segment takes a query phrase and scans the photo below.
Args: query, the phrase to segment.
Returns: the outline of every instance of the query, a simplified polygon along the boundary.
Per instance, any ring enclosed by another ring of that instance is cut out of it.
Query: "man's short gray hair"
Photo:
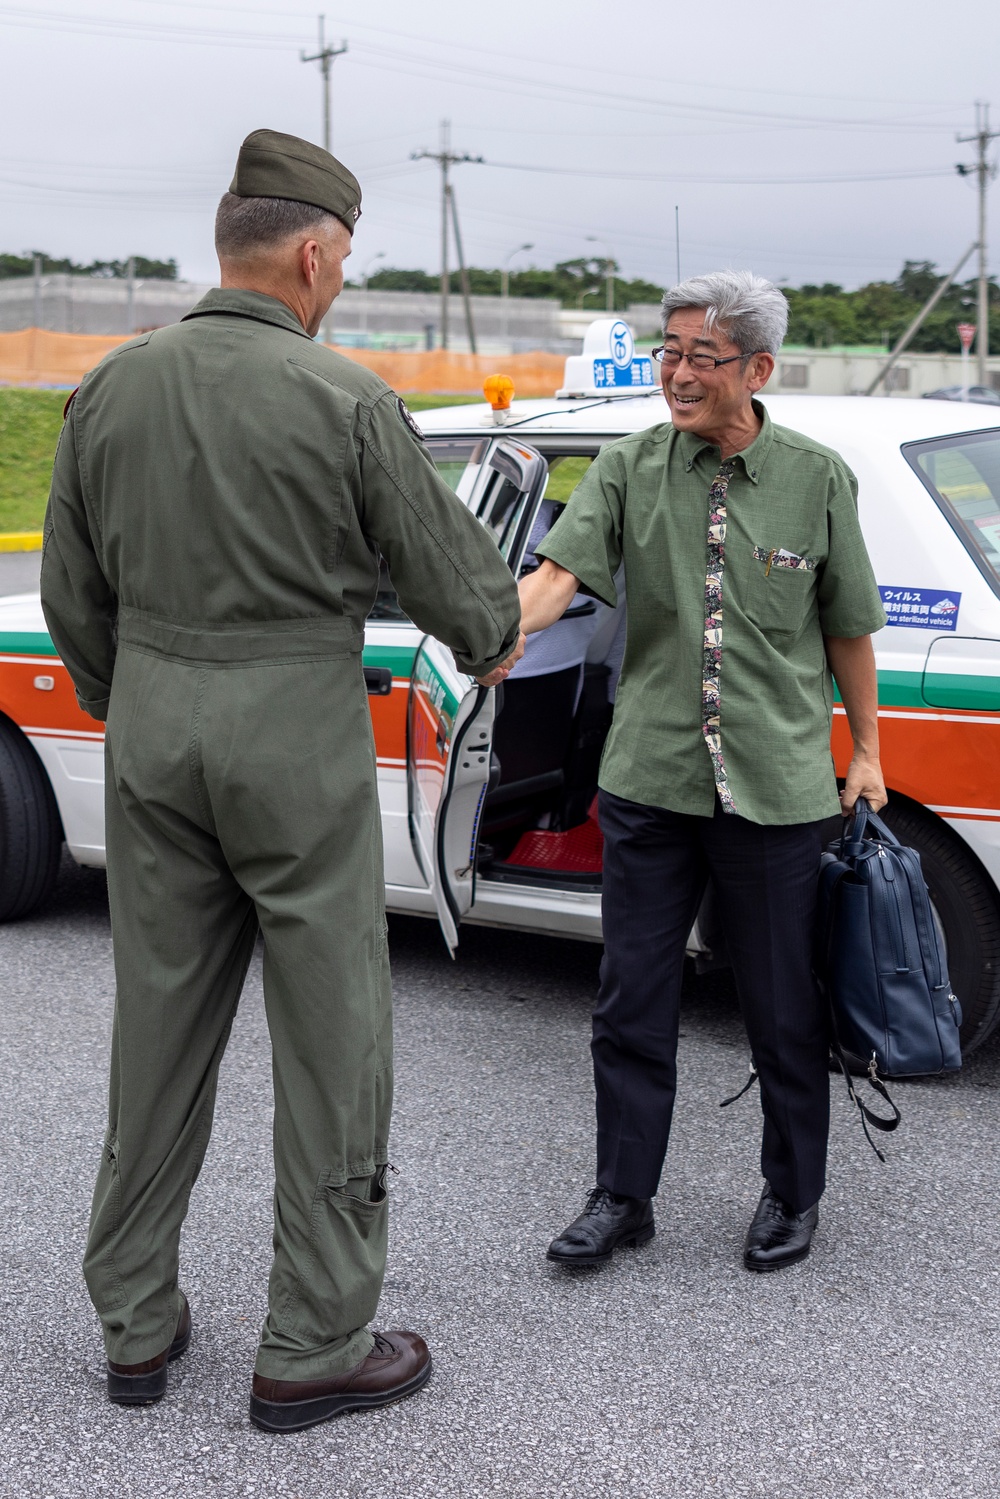
[[[215,246],[220,257],[237,260],[245,259],[272,248],[293,235],[338,224],[336,216],[315,205],[294,200],[269,197],[243,197],[226,192],[220,201],[215,221]]]
[[[736,345],[744,357],[763,350],[777,356],[786,333],[789,311],[787,299],[776,285],[749,271],[725,270],[687,279],[667,291],[662,301],[662,327],[665,336],[670,314],[684,308],[705,309],[705,332],[717,325]]]

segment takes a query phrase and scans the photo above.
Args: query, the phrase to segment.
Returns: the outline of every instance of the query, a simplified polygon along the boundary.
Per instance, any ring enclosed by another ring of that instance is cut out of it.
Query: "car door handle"
[[[368,695],[389,695],[392,690],[392,674],[390,669],[379,667],[363,667],[363,674]]]

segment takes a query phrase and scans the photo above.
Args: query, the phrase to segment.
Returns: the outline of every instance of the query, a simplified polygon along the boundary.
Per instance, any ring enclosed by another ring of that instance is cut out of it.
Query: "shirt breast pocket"
[[[787,548],[755,546],[752,551],[746,597],[745,611],[749,620],[767,635],[794,635],[803,627],[813,603],[816,587],[816,560]]]

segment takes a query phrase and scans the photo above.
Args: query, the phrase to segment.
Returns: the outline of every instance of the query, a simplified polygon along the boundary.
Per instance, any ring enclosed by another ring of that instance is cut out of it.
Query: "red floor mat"
[[[523,834],[504,864],[511,866],[571,873],[600,873],[603,865],[603,838],[596,820],[589,818],[584,823],[562,832],[538,830]]]

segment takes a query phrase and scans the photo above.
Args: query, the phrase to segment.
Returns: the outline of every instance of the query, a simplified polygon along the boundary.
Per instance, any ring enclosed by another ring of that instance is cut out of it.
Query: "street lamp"
[[[363,336],[363,344],[367,347],[368,337],[368,284],[370,268],[375,262],[385,257],[386,252],[378,252],[369,259],[365,265],[362,276],[361,332]]]
[[[608,242],[596,236],[587,235],[586,239],[590,242],[598,243],[604,246],[606,251],[605,264],[606,288],[606,308],[609,313],[614,312],[614,302],[615,292],[614,279],[615,261]]]
[[[517,254],[528,251],[535,247],[532,242],[528,242],[515,247],[504,260],[501,272],[502,330],[502,336],[505,341],[509,338],[509,263]]]

